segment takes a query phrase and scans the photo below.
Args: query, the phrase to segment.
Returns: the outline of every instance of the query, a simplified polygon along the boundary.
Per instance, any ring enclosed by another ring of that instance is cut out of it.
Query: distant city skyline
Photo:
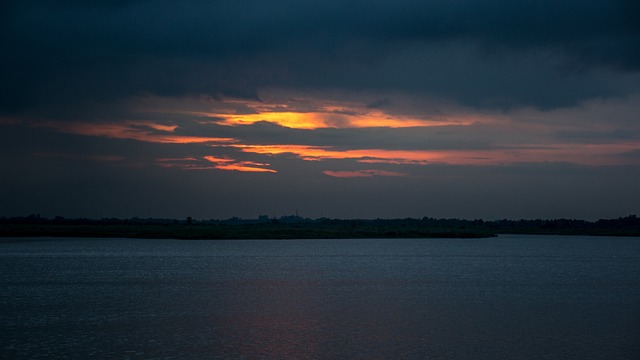
[[[222,1],[131,1],[72,2],[28,1],[0,4],[4,53],[0,108],[0,153],[3,169],[0,178],[0,216],[135,217],[211,219],[273,217],[298,214],[310,218],[382,218],[545,219],[566,218],[592,220],[640,214],[640,31],[637,21],[638,1],[567,1],[555,3],[497,0],[486,2],[442,1]]]

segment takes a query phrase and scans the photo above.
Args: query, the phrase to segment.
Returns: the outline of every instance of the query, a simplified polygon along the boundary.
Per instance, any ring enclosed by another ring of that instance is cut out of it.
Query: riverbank
[[[560,219],[552,220],[497,220],[493,221],[431,218],[411,219],[310,219],[293,216],[277,218],[261,217],[257,219],[197,220],[190,218],[184,220],[170,219],[142,219],[138,218],[126,219],[67,219],[58,217],[49,219],[33,216],[22,218],[0,218],[0,237],[82,237],[127,238],[220,239],[338,239],[361,238],[479,238],[492,237],[501,234],[562,235],[617,236],[640,236],[640,218],[633,215],[627,217],[592,222],[581,220]]]
[[[276,224],[267,223],[263,224],[128,224],[106,225],[82,224],[75,225],[59,224],[0,224],[0,237],[92,237],[115,238],[143,238],[204,239],[320,239],[377,238],[480,238],[496,236],[493,232],[453,228],[409,227],[397,226],[373,226],[358,224]]]

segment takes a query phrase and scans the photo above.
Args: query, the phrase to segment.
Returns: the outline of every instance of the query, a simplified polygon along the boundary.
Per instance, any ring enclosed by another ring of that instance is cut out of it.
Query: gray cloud
[[[246,1],[129,1],[84,3],[76,1],[26,1],[7,4],[1,39],[6,46],[0,65],[4,70],[0,109],[4,114],[29,112],[51,116],[73,116],[74,112],[102,104],[106,107],[132,96],[146,94],[173,96],[223,94],[254,99],[263,87],[368,89],[395,90],[432,94],[475,106],[506,107],[525,105],[548,108],[574,104],[585,99],[604,96],[619,96],[638,91],[637,76],[640,66],[640,51],[637,46],[640,29],[632,15],[638,13],[637,1],[516,2],[500,0],[485,2],[463,1],[382,1],[360,2],[324,1]]]

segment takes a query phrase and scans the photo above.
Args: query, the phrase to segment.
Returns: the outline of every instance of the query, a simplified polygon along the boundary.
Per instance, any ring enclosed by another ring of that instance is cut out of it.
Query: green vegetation
[[[47,219],[32,215],[28,217],[12,218],[0,218],[0,237],[109,237],[199,239],[306,239],[341,238],[477,238],[509,233],[522,234],[610,235],[617,236],[640,236],[640,219],[633,215],[623,218],[593,222],[563,219],[551,220],[502,220],[494,221],[426,218],[418,219],[384,219],[366,220],[308,219],[295,216],[287,216],[276,219],[263,216],[257,219],[195,220],[189,217],[185,220],[163,219],[67,219],[59,217]]]

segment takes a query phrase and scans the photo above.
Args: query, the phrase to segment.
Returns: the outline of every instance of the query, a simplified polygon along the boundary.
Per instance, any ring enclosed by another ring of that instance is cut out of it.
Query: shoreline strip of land
[[[163,238],[204,240],[227,239],[341,239],[364,238],[480,238],[493,237],[499,234],[578,235],[609,236],[640,236],[640,218],[632,215],[624,218],[594,221],[558,219],[554,220],[502,220],[494,221],[426,218],[416,219],[384,219],[362,220],[327,219],[308,219],[295,216],[273,219],[265,218],[257,219],[195,220],[188,218],[184,220],[168,219],[66,219],[62,218],[44,219],[37,216],[18,218],[0,218],[0,237],[48,237],[101,238],[139,238],[158,239]]]

